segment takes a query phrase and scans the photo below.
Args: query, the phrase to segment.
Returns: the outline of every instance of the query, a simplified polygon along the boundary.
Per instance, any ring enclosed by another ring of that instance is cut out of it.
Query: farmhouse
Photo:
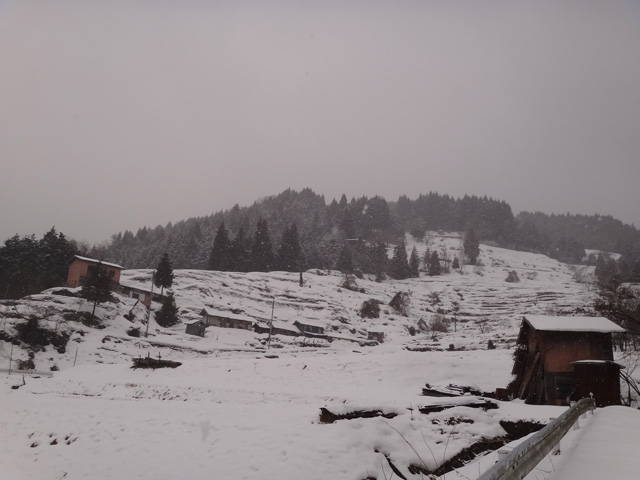
[[[267,322],[256,322],[254,326],[254,331],[257,333],[262,334],[266,333],[267,335],[271,330],[272,335],[297,336],[301,335],[300,330],[295,326],[291,324],[281,321],[272,321],[272,329]]]
[[[508,387],[509,394],[516,398],[524,399],[530,404],[568,405],[571,400],[576,400],[593,395],[599,407],[620,404],[620,392],[619,365],[613,362],[612,333],[623,332],[625,330],[604,317],[562,317],[531,315],[525,315],[523,319],[517,342],[514,366],[512,372],[516,377]]]
[[[76,255],[71,263],[69,267],[66,286],[73,288],[81,286],[86,278],[98,265],[102,265],[104,267],[111,279],[112,284],[117,285],[119,284],[121,271],[123,267],[119,265]]]
[[[202,323],[206,326],[213,326],[225,328],[233,328],[251,330],[255,321],[250,317],[234,314],[230,312],[224,312],[204,307],[201,312],[202,318]]]
[[[301,331],[303,335],[310,337],[318,337],[325,338],[324,326],[313,322],[306,321],[302,322],[296,319],[293,324]]]

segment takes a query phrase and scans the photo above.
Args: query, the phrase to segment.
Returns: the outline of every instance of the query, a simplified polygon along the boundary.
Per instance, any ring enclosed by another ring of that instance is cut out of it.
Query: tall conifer
[[[231,246],[228,233],[223,221],[218,228],[210,255],[208,264],[209,270],[227,271],[230,263],[229,258]]]
[[[257,223],[251,251],[251,263],[253,271],[267,272],[272,270],[274,266],[274,257],[273,248],[269,233],[267,221],[261,218],[260,218]]]

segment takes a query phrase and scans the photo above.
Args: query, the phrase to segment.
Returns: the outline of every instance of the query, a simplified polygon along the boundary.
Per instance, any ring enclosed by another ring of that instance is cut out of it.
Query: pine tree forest
[[[289,189],[280,194],[262,199],[247,207],[236,205],[228,210],[154,227],[143,227],[134,232],[126,231],[115,234],[107,245],[84,249],[83,254],[132,268],[154,268],[166,252],[174,268],[213,269],[229,271],[323,269],[349,268],[355,272],[370,273],[381,279],[391,275],[393,266],[389,254],[409,233],[420,240],[430,231],[457,231],[463,234],[472,228],[479,242],[547,255],[565,262],[595,264],[596,258],[584,259],[585,248],[622,253],[625,271],[633,271],[640,258],[640,234],[634,226],[625,224],[609,216],[561,215],[522,212],[515,216],[507,203],[487,197],[467,196],[457,198],[432,192],[413,199],[401,195],[394,203],[378,196],[349,199],[344,195],[327,203],[324,197],[308,189],[297,191]],[[53,230],[40,241],[31,236],[9,238],[0,249],[0,288],[8,289],[9,297],[31,293],[19,285],[13,273],[19,264],[22,278],[37,277],[43,286],[60,284],[64,268],[55,267],[55,255],[45,253],[48,248],[66,258],[78,252],[77,246]],[[56,277],[47,282],[43,270]],[[408,274],[416,269],[414,259]],[[17,262],[18,257],[30,260]],[[344,249],[349,249],[349,260]]]

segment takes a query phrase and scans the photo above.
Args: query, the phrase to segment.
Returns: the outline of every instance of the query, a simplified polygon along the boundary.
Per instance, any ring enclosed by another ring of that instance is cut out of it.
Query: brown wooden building
[[[76,255],[69,267],[66,286],[73,288],[81,286],[91,270],[96,268],[100,264],[105,268],[111,279],[112,284],[118,285],[120,281],[120,274],[123,267],[119,265]]]
[[[534,404],[566,405],[572,400],[576,400],[593,395],[598,406],[620,404],[620,391],[619,366],[613,362],[612,333],[625,330],[604,317],[569,317],[530,315],[524,315],[517,342],[514,366],[512,372],[515,376],[508,388],[510,395],[516,398],[525,399],[527,403]]]
[[[254,319],[250,317],[234,314],[230,312],[223,312],[204,307],[201,312],[202,318],[202,323],[206,326],[213,326],[225,328],[232,328],[249,330],[253,329]]]

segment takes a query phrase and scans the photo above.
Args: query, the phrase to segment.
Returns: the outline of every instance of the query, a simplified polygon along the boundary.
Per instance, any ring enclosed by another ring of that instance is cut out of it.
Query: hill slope
[[[3,376],[0,385],[0,424],[8,435],[1,436],[0,470],[15,479],[86,478],[217,478],[346,479],[391,478],[391,462],[409,479],[423,478],[412,464],[431,470],[476,443],[505,436],[499,420],[528,418],[543,421],[558,415],[559,407],[529,407],[517,402],[499,402],[499,408],[485,411],[459,406],[438,413],[420,414],[418,408],[443,400],[421,396],[423,385],[465,384],[488,392],[509,382],[512,347],[522,313],[566,312],[589,305],[589,285],[575,282],[571,267],[541,256],[482,246],[481,267],[464,266],[462,273],[400,281],[358,280],[359,292],[342,288],[343,276],[335,272],[306,271],[302,288],[297,274],[272,272],[240,274],[189,270],[177,271],[173,290],[184,321],[197,317],[203,306],[264,318],[274,317],[280,321],[307,320],[324,324],[336,339],[330,344],[275,337],[269,352],[265,348],[265,336],[248,331],[209,327],[204,338],[184,334],[184,324],[161,330],[152,320],[149,338],[128,336],[128,329],[145,329],[146,310],[129,298],[116,296],[116,301],[99,306],[102,328],[89,327],[74,320],[73,312],[91,307],[81,299],[48,292],[19,301],[16,309],[24,315],[47,315],[40,323],[70,335],[65,351],[59,353],[50,346],[34,354],[35,369],[61,368],[50,378]],[[149,355],[183,363],[177,369],[132,370],[131,358]],[[378,411],[388,416],[319,423],[321,406],[337,414],[362,411]],[[446,332],[420,331],[419,320],[430,323],[438,314],[452,319],[457,303],[457,323]],[[6,304],[0,312],[5,334],[11,336],[23,321]],[[461,245],[457,235],[431,237],[429,247],[455,252]],[[27,361],[26,347],[2,341],[0,354],[7,365],[9,356]],[[380,318],[362,319],[358,312],[363,301],[371,299],[382,301]],[[145,285],[151,273],[147,270],[123,271],[122,283]],[[359,345],[369,327],[385,331],[385,343],[377,346]],[[387,304],[399,291],[410,293],[406,318]],[[518,274],[519,284],[504,281],[511,270]],[[489,338],[498,349],[486,350]],[[452,400],[467,402],[472,396]]]

